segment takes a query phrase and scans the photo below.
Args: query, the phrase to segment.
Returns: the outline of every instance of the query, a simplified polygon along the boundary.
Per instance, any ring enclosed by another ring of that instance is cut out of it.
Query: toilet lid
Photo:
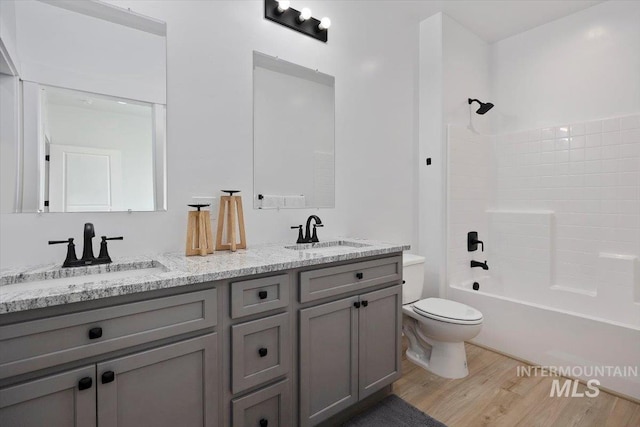
[[[482,313],[475,309],[464,304],[449,300],[438,298],[426,298],[415,303],[413,307],[415,312],[424,316],[443,321],[449,321],[453,323],[470,322],[477,322],[483,319]]]

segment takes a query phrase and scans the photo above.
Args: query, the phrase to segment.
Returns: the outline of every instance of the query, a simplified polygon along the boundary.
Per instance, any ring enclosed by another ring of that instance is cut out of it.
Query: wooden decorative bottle
[[[198,255],[203,256],[213,253],[214,249],[211,225],[210,210],[200,210],[211,205],[205,204],[190,204],[187,206],[197,208],[197,211],[188,211],[188,220],[186,244],[186,256]]]
[[[238,190],[222,190],[222,192],[230,194],[221,197],[218,217],[216,243],[216,250],[229,250],[233,251],[246,248],[246,240],[243,213],[242,201],[241,196],[235,196],[234,193],[238,193]],[[226,228],[226,238],[223,243],[223,233]]]

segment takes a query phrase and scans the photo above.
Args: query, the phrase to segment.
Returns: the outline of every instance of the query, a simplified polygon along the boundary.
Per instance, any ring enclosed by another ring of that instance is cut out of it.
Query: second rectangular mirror
[[[253,60],[254,98],[254,209],[283,208],[330,208],[335,206],[334,145],[335,113],[335,77],[260,53],[254,52]]]

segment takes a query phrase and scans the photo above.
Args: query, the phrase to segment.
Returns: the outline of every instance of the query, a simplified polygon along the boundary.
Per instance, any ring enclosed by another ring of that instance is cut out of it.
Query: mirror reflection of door
[[[49,202],[48,207],[49,212],[115,211],[149,211],[155,208],[155,190],[154,183],[155,163],[156,118],[155,105],[138,101],[60,88],[39,85],[40,99],[41,131],[39,137],[45,144],[44,153],[49,153],[48,176],[42,177],[45,186],[44,195]]]
[[[119,150],[102,149],[90,147],[57,145],[53,144],[50,147],[50,166],[49,204],[51,212],[74,212],[122,210],[122,156]]]

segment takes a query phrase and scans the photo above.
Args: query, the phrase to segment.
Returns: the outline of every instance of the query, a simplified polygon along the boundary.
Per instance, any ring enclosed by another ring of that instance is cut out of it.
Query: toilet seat
[[[481,312],[464,304],[449,300],[438,298],[427,298],[416,302],[413,306],[413,311],[421,316],[440,321],[453,324],[472,325],[481,324],[484,320]]]

